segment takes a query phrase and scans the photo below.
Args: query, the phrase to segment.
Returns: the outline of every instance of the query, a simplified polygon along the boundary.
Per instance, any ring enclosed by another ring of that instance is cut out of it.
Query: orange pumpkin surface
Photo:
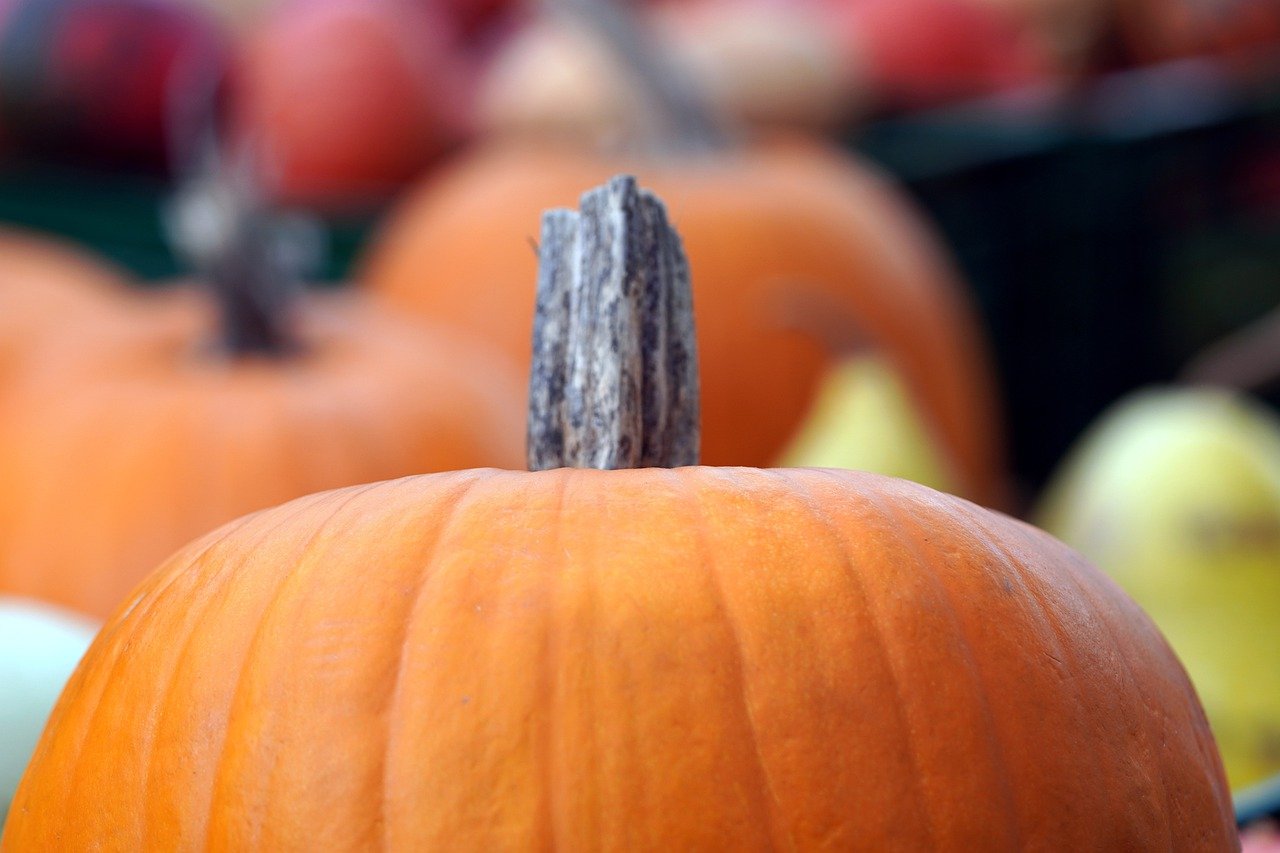
[[[522,445],[505,420],[520,420],[514,371],[496,356],[465,342],[404,323],[361,298],[339,295],[307,297],[298,308],[297,326],[302,352],[284,357],[225,357],[206,340],[217,321],[206,295],[183,290],[117,305],[91,336],[49,351],[16,378],[0,422],[0,591],[40,598],[96,615],[106,615],[150,569],[183,542],[239,515],[320,489],[422,471],[518,463]]]
[[[467,472],[412,478],[318,495],[242,520],[200,541],[169,561],[107,625],[66,690],[14,802],[1,846],[5,851],[92,849],[105,838],[117,849],[357,850],[498,849],[1232,850],[1236,843],[1230,800],[1207,722],[1179,663],[1146,616],[1095,569],[1044,533],[923,487],[856,472],[687,468],[625,471]]]
[[[683,237],[693,271],[703,380],[703,456],[710,465],[767,465],[774,461],[806,415],[825,370],[843,355],[826,342],[853,336],[884,350],[899,369],[944,452],[961,493],[989,506],[1006,500],[1001,432],[990,366],[978,326],[955,271],[919,217],[888,182],[869,167],[811,143],[792,140],[689,159],[630,163],[641,179],[664,198]],[[579,151],[525,143],[476,152],[425,186],[398,211],[367,259],[363,280],[396,304],[442,324],[484,337],[527,366],[529,361],[536,255],[532,248],[543,206],[573,204],[580,187],[597,183],[620,168],[618,162]]]

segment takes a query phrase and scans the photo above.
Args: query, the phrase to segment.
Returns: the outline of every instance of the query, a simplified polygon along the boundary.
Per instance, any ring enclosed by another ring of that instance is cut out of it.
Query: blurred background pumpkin
[[[196,173],[171,212],[173,232],[204,281],[139,292],[100,296],[96,316],[41,346],[31,345],[0,398],[0,530],[0,592],[34,597],[103,618],[170,551],[202,532],[241,515],[309,492],[418,472],[489,466],[516,467],[521,461],[520,394],[514,368],[476,342],[404,320],[362,293],[305,293],[290,276],[289,233],[261,203],[253,183],[254,166],[214,156],[205,173]],[[73,536],[54,534],[69,514],[76,517]],[[52,307],[45,322],[61,322]]]

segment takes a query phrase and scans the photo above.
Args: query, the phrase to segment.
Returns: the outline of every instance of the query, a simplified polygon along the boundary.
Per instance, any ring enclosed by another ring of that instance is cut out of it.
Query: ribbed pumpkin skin
[[[682,236],[692,272],[702,378],[703,458],[708,465],[773,465],[811,406],[824,370],[843,354],[827,350],[820,326],[884,349],[902,374],[953,467],[961,494],[986,505],[1002,505],[1005,494],[1001,431],[992,374],[979,331],[957,279],[935,241],[891,186],[870,170],[809,142],[791,140],[661,165],[594,159],[580,151],[525,145],[492,148],[472,156],[407,200],[370,254],[361,279],[403,308],[491,341],[527,367],[529,362],[537,257],[529,242],[538,239],[541,210],[554,205],[576,207],[581,188],[596,185],[619,171],[630,171],[662,198]]]
[[[1230,798],[1208,726],[1183,670],[1149,620],[1117,588],[1063,545],[1025,525],[913,484],[853,472],[692,468],[636,471],[464,472],[416,477],[308,497],[226,526],[172,558],[107,625],[70,682],[18,793],[3,840],[4,851],[47,849],[427,850],[581,849],[1144,850],[1236,850]]]
[[[510,423],[524,417],[514,368],[489,351],[404,321],[362,299],[325,295],[304,300],[299,333],[307,352],[298,358],[227,360],[206,350],[217,321],[204,294],[181,289],[127,309],[120,304],[89,336],[25,369],[0,412],[0,591],[37,598],[104,617],[164,558],[193,538],[236,517],[319,490],[416,473],[488,465],[519,466],[524,448]]]

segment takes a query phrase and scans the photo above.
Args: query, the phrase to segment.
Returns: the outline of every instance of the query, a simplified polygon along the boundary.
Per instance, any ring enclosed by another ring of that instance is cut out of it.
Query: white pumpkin
[[[2,826],[15,790],[29,760],[48,716],[63,687],[96,633],[98,626],[84,617],[32,600],[0,597],[0,822]]]

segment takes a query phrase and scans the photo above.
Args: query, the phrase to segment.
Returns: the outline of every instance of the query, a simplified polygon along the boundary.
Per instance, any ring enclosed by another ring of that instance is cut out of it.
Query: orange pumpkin
[[[1000,418],[988,355],[963,285],[935,238],[894,186],[870,167],[808,141],[789,140],[692,157],[628,164],[668,202],[695,270],[704,384],[704,457],[709,464],[767,465],[774,462],[809,410],[825,371],[844,354],[826,341],[852,335],[881,348],[900,370],[952,468],[962,495],[991,506],[1006,501]],[[523,142],[478,151],[423,186],[395,214],[365,263],[363,281],[395,304],[436,322],[481,336],[527,366],[536,258],[530,247],[543,205],[571,203],[580,187],[597,183],[620,169],[620,159]]]
[[[130,309],[113,304],[114,316],[73,352],[50,353],[22,374],[9,395],[0,434],[0,591],[40,598],[96,615],[106,615],[161,558],[195,535],[235,517],[316,490],[416,472],[480,465],[510,465],[519,460],[521,446],[508,421],[519,421],[514,370],[498,357],[466,341],[411,325],[357,296],[309,296],[297,312],[300,353],[283,357],[226,357],[209,348],[215,312],[204,293],[183,289]]]
[[[316,495],[241,520],[189,546],[152,577],[104,628],[62,696],[17,793],[0,847],[5,850],[123,848],[499,850],[504,849],[1231,850],[1239,847],[1221,763],[1188,678],[1150,620],[1107,579],[1047,534],[950,496],[862,472],[692,468],[621,470],[470,471],[419,477]],[[530,457],[550,465],[596,456],[625,464],[674,464],[687,458],[697,395],[686,277],[659,207],[624,180],[585,200],[579,227],[563,216],[546,229]]]

